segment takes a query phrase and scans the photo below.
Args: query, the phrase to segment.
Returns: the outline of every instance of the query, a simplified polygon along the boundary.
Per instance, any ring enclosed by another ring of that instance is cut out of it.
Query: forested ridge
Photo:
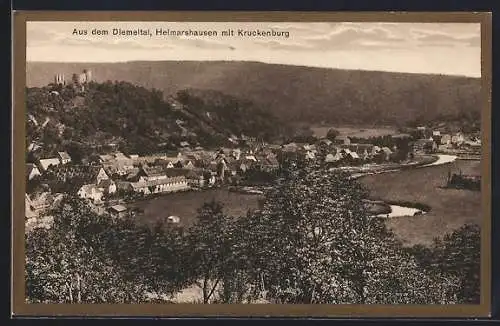
[[[72,152],[79,152],[79,156],[87,154],[96,148],[108,144],[117,144],[124,152],[143,154],[176,149],[182,141],[187,141],[192,146],[211,146],[224,145],[233,134],[239,137],[243,135],[269,140],[280,136],[284,129],[279,127],[284,125],[271,114],[248,101],[244,101],[216,92],[206,94],[189,90],[179,92],[179,100],[186,105],[186,110],[173,109],[172,104],[166,101],[162,92],[156,89],[151,90],[125,82],[113,82],[109,81],[102,83],[90,82],[83,93],[71,86],[51,85],[39,88],[27,88],[27,140],[28,144],[34,141],[42,142],[47,155],[63,149]]]
[[[71,74],[86,68],[92,69],[93,75],[96,81],[123,80],[149,88],[161,89],[166,96],[174,95],[181,89],[194,89],[220,91],[235,98],[248,100],[277,116],[283,121],[294,123],[318,123],[360,125],[402,125],[416,120],[424,124],[438,120],[453,121],[481,111],[481,78],[438,75],[333,69],[260,63],[256,62],[192,61],[135,61],[122,63],[53,63],[31,62],[27,63],[27,84],[31,86],[42,86],[53,79],[55,73],[65,73],[68,79]]]

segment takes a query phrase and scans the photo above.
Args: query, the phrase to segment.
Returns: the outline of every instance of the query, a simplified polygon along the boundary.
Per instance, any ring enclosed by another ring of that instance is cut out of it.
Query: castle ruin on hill
[[[72,75],[71,82],[74,87],[80,89],[80,91],[84,91],[85,89],[85,85],[90,82],[92,81],[92,73],[90,69],[85,69],[80,73],[73,73]],[[66,85],[66,82],[64,74],[59,73],[54,76],[54,81],[56,85]]]

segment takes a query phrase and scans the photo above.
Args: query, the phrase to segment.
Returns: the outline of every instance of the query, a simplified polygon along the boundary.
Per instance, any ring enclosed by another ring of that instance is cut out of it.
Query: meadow
[[[454,230],[466,223],[481,223],[483,219],[481,204],[481,193],[476,191],[452,189],[445,189],[449,169],[451,166],[451,173],[457,173],[461,170],[465,174],[480,174],[480,161],[464,161],[460,160],[448,165],[441,165],[415,169],[405,170],[399,172],[365,176],[358,180],[370,190],[372,198],[377,200],[407,202],[420,203],[430,207],[431,211],[423,215],[404,217],[395,217],[387,220],[388,226],[407,244],[430,244],[435,237],[439,237]]]

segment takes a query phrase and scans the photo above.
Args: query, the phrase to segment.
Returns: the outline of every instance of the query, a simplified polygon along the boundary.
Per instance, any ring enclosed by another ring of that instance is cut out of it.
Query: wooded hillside
[[[267,111],[257,107],[253,103],[215,92],[208,94],[188,90],[180,92],[180,100],[186,104],[186,110],[173,108],[173,103],[165,102],[163,92],[155,89],[151,90],[125,82],[109,82],[102,83],[90,82],[83,93],[70,86],[50,85],[39,88],[27,88],[27,144],[36,141],[44,144],[45,155],[51,155],[63,149],[86,156],[81,147],[98,148],[108,144],[117,144],[125,152],[144,154],[177,149],[181,142],[188,141],[190,146],[217,146],[226,145],[232,135],[240,136],[244,135],[269,141],[282,135],[284,128],[282,123]],[[80,150],[75,152],[74,148],[79,146]]]
[[[163,91],[166,97],[180,90],[192,88],[196,89],[221,91],[238,99],[249,100],[257,106],[267,109],[287,122],[295,122],[361,125],[402,125],[415,120],[424,123],[438,119],[454,120],[481,110],[480,87],[482,82],[477,78],[431,75],[330,69],[258,63],[254,62],[206,62],[147,61],[142,62],[111,63],[27,63],[27,86],[42,86],[52,81],[56,73],[64,73],[67,81],[72,73],[79,72],[86,68],[91,69],[95,80],[101,82],[108,80],[123,80],[149,88],[156,88]]]

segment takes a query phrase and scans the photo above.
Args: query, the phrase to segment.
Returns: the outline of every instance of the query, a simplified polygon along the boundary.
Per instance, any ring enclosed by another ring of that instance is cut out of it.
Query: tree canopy
[[[327,138],[328,139],[332,141],[336,139],[335,138],[339,136],[340,134],[340,132],[336,129],[330,128],[332,129],[329,129],[326,136]]]
[[[129,217],[115,220],[108,215],[97,215],[83,200],[67,197],[53,210],[54,224],[50,229],[37,228],[26,236],[26,263],[27,297],[30,302],[109,302],[144,302],[148,300],[146,294],[172,295],[191,285],[198,285],[203,291],[202,303],[240,303],[249,302],[343,304],[432,304],[477,303],[479,299],[479,270],[480,234],[478,226],[468,225],[436,241],[434,246],[406,248],[386,226],[384,219],[369,212],[363,202],[369,194],[360,183],[343,173],[305,162],[289,162],[273,187],[267,191],[259,209],[242,216],[228,216],[220,203],[211,201],[199,208],[197,220],[191,226],[181,227],[164,223],[161,219],[149,227]]]
[[[365,304],[370,303],[387,304],[410,303],[454,303],[455,280],[437,272],[428,274],[421,271],[415,259],[404,251],[401,244],[386,227],[382,218],[370,215],[361,203],[368,193],[355,181],[340,173],[310,167],[303,170],[292,173],[267,194],[260,212],[247,220],[248,225],[243,228],[250,243],[260,243],[259,247],[249,245],[250,255],[254,260],[254,272],[262,273],[268,296],[278,303],[354,303]]]
[[[26,294],[28,302],[53,303],[139,303],[148,301],[147,293],[158,293],[167,294],[175,292],[184,286],[182,266],[183,248],[178,246],[182,243],[182,230],[172,229],[166,231],[168,227],[159,223],[153,229],[137,225],[131,218],[114,220],[108,215],[99,215],[93,212],[86,202],[76,198],[67,197],[53,210],[54,222],[50,229],[36,228],[26,235]]]
[[[419,265],[428,270],[442,272],[451,275],[459,280],[458,297],[459,303],[468,304],[478,304],[480,301],[480,255],[481,251],[480,230],[479,226],[475,224],[466,224],[459,228],[453,232],[435,240],[434,244],[429,248],[421,246],[416,246],[408,250],[417,258]]]

